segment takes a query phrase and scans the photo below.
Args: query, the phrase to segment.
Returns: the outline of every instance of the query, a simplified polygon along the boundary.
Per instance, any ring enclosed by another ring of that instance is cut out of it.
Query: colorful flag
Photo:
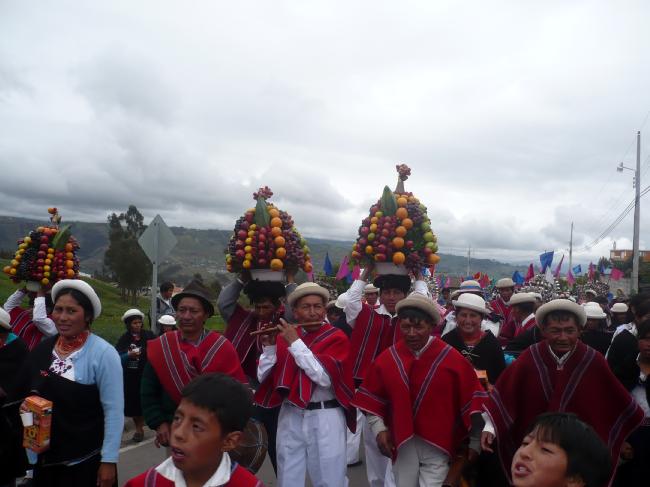
[[[326,276],[332,276],[333,274],[333,266],[328,253],[326,253],[326,255],[324,263],[323,270]]]
[[[605,273],[605,269],[604,264],[602,261],[599,265],[598,269],[600,274],[604,275]]]
[[[452,284],[451,278],[448,275],[443,286],[443,288],[450,288]]]
[[[535,273],[534,272],[534,268],[532,262],[529,266],[527,273],[525,277],[525,282],[527,282],[534,278]]]
[[[554,251],[546,252],[539,256],[541,265],[541,273],[545,273],[547,267],[549,267],[552,263],[554,254]]]
[[[616,268],[612,268],[611,271],[610,278],[616,281],[617,281],[624,277],[624,272]]]
[[[578,275],[582,273],[581,265],[579,264],[575,266],[574,266],[572,270],[575,275]]]
[[[588,279],[590,280],[594,280],[595,276],[595,271],[594,266],[592,262],[590,262],[589,266],[588,275]]]
[[[490,283],[490,280],[487,274],[482,274],[478,281],[482,288],[486,288]]]
[[[515,271],[513,274],[512,279],[517,285],[521,285],[525,282],[524,277],[518,272],[520,271]]]
[[[361,270],[358,264],[356,265],[355,265],[352,272],[352,276],[353,280],[357,280],[359,277],[361,273]]]
[[[313,282],[314,280],[314,276],[313,271],[311,271],[307,273],[307,278],[309,282]]]
[[[554,273],[555,278],[556,277],[560,277],[561,269],[563,263],[564,255],[562,255],[562,257]]]
[[[571,269],[570,268],[567,274],[567,281],[570,287],[574,285],[576,281],[571,271]]]
[[[341,280],[346,277],[350,273],[349,264],[349,260],[348,255],[345,255],[342,260],[337,274],[336,276],[336,280]]]
[[[478,273],[474,274],[473,278],[474,280],[478,280],[480,279],[482,274],[481,272],[476,272]]]
[[[550,267],[549,265],[546,269],[545,275],[545,279],[551,284],[555,283],[554,282],[554,278]]]

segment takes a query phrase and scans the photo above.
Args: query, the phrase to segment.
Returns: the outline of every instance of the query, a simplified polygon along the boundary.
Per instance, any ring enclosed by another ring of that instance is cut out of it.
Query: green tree
[[[113,213],[107,217],[109,228],[109,246],[104,257],[104,263],[111,273],[112,278],[117,282],[121,290],[124,302],[128,302],[130,298],[132,304],[136,303],[139,290],[150,282],[152,269],[151,264],[139,244],[138,239],[146,228],[143,223],[143,217],[134,205],[130,205],[126,213],[117,214]]]

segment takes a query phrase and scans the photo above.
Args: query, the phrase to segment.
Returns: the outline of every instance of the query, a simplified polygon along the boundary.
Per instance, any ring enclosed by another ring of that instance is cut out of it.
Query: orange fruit
[[[65,250],[68,252],[71,252],[73,249],[73,245],[71,243],[67,243],[65,246]]]
[[[67,260],[68,259],[72,259],[74,258],[74,254],[71,252],[66,252],[65,256]]]
[[[41,284],[43,285],[47,285],[49,284],[49,280],[48,278],[44,278],[41,280]]]
[[[6,266],[3,268],[3,272],[7,274],[9,274],[11,269],[11,266]]]
[[[71,269],[74,267],[74,262],[71,260],[66,260],[65,263],[66,268]]]
[[[407,229],[403,226],[398,226],[397,228],[396,226],[395,232],[398,237],[403,237],[406,235],[407,231]]]
[[[66,273],[66,277],[69,278],[74,278],[75,276],[75,271],[72,269],[67,269]]]
[[[399,237],[395,237],[392,241],[392,246],[397,249],[400,249],[404,247],[405,242],[403,238]]]
[[[15,275],[17,272],[18,271],[14,268],[10,268],[9,273],[11,275]]]
[[[312,266],[311,262],[306,262],[304,265],[303,270],[308,273],[312,271],[313,270],[313,266]]]
[[[280,216],[280,212],[275,208],[273,208],[269,210],[269,214],[271,217],[272,218],[278,217]]]
[[[405,262],[406,258],[404,253],[400,252],[395,252],[392,257],[392,260],[394,264],[399,265],[403,264]]]
[[[276,249],[275,254],[277,258],[283,259],[286,255],[286,250],[284,247],[280,247]]]
[[[401,220],[408,218],[408,212],[406,208],[402,207],[401,207],[397,209],[395,215]]]
[[[365,248],[365,253],[371,255],[373,252],[373,247],[371,245],[367,245]]]
[[[281,227],[282,223],[282,220],[278,217],[273,217],[270,223],[271,227]]]
[[[436,254],[430,254],[427,258],[427,263],[431,265],[434,265],[440,262],[440,257]]]
[[[397,205],[400,207],[406,207],[406,206],[408,202],[407,198],[403,196],[402,196],[398,198],[397,199]]]
[[[375,224],[377,223],[379,219],[377,217],[373,216],[370,220],[370,222]]]
[[[283,247],[285,244],[285,238],[281,236],[277,236],[274,240],[274,243],[276,247]]]
[[[271,270],[278,271],[282,270],[284,265],[281,259],[272,259],[270,263],[270,266]]]
[[[377,224],[374,223],[370,225],[369,229],[371,233],[375,233],[377,230]]]
[[[249,260],[244,260],[242,264],[242,267],[245,269],[250,269],[251,267],[251,261]]]
[[[280,227],[272,227],[271,231],[271,235],[274,237],[280,236],[282,233],[282,231]]]
[[[413,226],[413,221],[409,218],[405,218],[404,220],[403,218],[401,224],[408,230],[412,228]]]

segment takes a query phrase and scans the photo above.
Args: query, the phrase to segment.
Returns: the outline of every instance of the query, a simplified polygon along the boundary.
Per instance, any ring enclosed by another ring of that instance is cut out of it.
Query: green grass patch
[[[94,332],[114,345],[125,330],[121,317],[126,310],[135,307],[146,313],[150,305],[150,297],[139,297],[135,306],[128,302],[123,302],[119,288],[108,283],[90,278],[84,278],[95,290],[100,298],[102,305],[102,315],[91,325]],[[4,273],[0,278],[0,303],[4,303],[8,297],[19,288]],[[206,326],[210,329],[220,331],[224,330],[224,321],[218,314],[209,319]],[[8,265],[9,261],[0,259],[0,268]],[[23,305],[27,306],[27,300]]]

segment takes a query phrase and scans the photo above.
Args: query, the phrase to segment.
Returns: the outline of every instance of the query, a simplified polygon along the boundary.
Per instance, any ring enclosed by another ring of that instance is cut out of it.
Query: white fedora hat
[[[162,325],[169,326],[174,326],[177,324],[176,320],[173,316],[166,314],[158,318],[158,323]]]
[[[490,313],[486,306],[485,300],[479,296],[472,294],[463,293],[459,296],[457,300],[452,301],[455,308],[464,308],[472,310],[486,315]]]
[[[364,294],[366,294],[379,293],[380,289],[376,287],[372,284],[367,284],[364,289]]]
[[[514,287],[515,285],[514,281],[510,278],[501,278],[503,279],[499,279],[496,283],[495,286],[497,289]]]
[[[290,307],[293,307],[298,300],[303,297],[310,295],[317,295],[322,297],[324,301],[328,302],[330,297],[329,291],[325,288],[313,282],[305,282],[297,287],[287,298],[287,301]]]
[[[598,303],[589,302],[584,304],[583,307],[584,307],[587,319],[604,319],[608,316],[602,309]]]
[[[461,293],[466,293],[477,292],[482,293],[483,291],[478,281],[474,280],[466,280],[461,283],[458,291]]]
[[[143,312],[138,309],[133,308],[128,310],[124,313],[122,317],[122,321],[125,322],[128,318],[136,316],[139,317],[144,320],[145,316]]]
[[[625,303],[615,303],[611,308],[611,312],[614,313],[627,313],[629,308],[628,307]]]
[[[93,308],[93,319],[97,319],[100,315],[102,309],[100,299],[92,287],[84,281],[80,279],[65,279],[56,282],[53,287],[51,292],[52,300],[55,303],[60,292],[64,289],[74,289],[80,292],[88,298]]]
[[[541,326],[543,325],[545,317],[550,313],[554,311],[564,311],[572,313],[576,316],[580,328],[584,327],[587,319],[586,313],[584,307],[574,302],[567,299],[555,299],[539,307],[536,312],[535,318],[537,323]]]
[[[509,306],[512,306],[524,303],[534,303],[537,301],[537,297],[531,293],[527,292],[515,293],[506,304]]]
[[[433,322],[434,326],[438,324],[441,318],[438,310],[432,300],[420,294],[412,293],[412,294],[398,302],[396,306],[396,311],[399,315],[400,310],[407,308],[415,308],[425,313],[430,316]]]

